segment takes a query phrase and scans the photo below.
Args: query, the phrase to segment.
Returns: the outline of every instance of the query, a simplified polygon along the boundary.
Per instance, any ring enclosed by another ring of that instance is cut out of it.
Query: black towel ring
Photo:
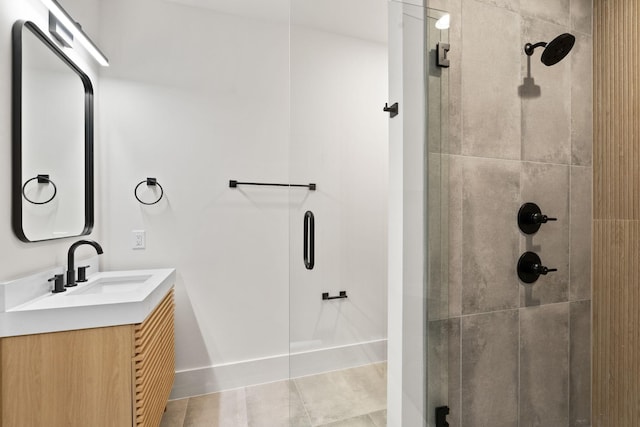
[[[138,201],[142,204],[147,205],[153,205],[159,202],[162,198],[164,193],[163,190],[162,186],[158,183],[156,178],[146,178],[148,179],[142,181],[138,183],[134,190],[134,195]],[[157,186],[160,188],[161,192],[159,197],[156,201],[152,202],[151,203],[142,201],[138,196],[137,193],[138,188],[145,183],[149,186]]]
[[[55,197],[57,193],[57,188],[54,182],[50,179],[48,175],[42,174],[44,175],[38,175],[30,179],[25,182],[22,188],[22,194],[25,199],[30,203],[37,205],[43,205],[48,203],[52,201]],[[37,180],[39,184],[43,184],[47,183],[53,185],[53,195],[47,200],[43,202],[38,202],[30,200],[25,193],[26,186],[33,180]]]

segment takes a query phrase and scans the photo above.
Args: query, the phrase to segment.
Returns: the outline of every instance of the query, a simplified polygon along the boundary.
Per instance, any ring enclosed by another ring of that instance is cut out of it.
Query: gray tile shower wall
[[[591,300],[591,250],[592,232],[591,228],[592,208],[591,196],[592,192],[593,171],[591,167],[571,166],[570,203],[571,208],[570,219],[570,282],[569,297],[570,301]]]
[[[573,165],[592,166],[593,114],[593,71],[592,67],[593,59],[592,35],[583,34],[577,31],[572,31],[576,37],[576,42],[571,54],[571,152]]]
[[[443,161],[448,165],[448,228],[449,308],[448,401],[452,411],[448,421],[452,427],[528,427],[532,426],[559,427],[590,426],[591,297],[592,125],[592,0],[430,0],[427,6],[448,11],[452,14],[449,104],[449,150]],[[565,31],[573,34],[577,40],[569,56],[550,68],[540,62],[541,48],[529,59],[523,52],[524,43],[548,42]],[[515,269],[518,258],[526,249],[538,253],[545,265],[559,269],[528,286],[518,280]],[[531,236],[521,233],[516,224],[517,211],[523,202],[538,202],[544,213],[559,220],[543,225],[539,232]]]
[[[522,54],[522,48],[519,42],[521,35],[521,20],[519,15],[508,10],[472,0],[463,0],[462,5],[462,45],[456,45],[462,47],[462,121],[463,125],[462,154],[468,156],[487,157],[505,159],[521,159],[521,102],[518,96],[517,88],[521,84],[520,73],[520,58]],[[464,19],[466,15],[474,19]]]
[[[520,385],[519,390],[520,406],[519,417],[521,426],[568,426],[569,388],[569,305],[565,303],[526,308],[520,311]]]
[[[570,358],[569,389],[570,427],[581,427],[591,425],[591,407],[590,403],[591,395],[591,301],[587,300],[570,303]]]
[[[519,190],[520,186],[520,162],[481,158],[468,157],[463,159],[462,189],[462,228],[463,244],[461,249],[463,261],[462,270],[462,314],[472,314],[518,307],[518,289],[514,284],[519,238],[517,233],[506,233],[512,226],[514,215],[520,204]],[[500,236],[500,242],[496,241],[496,236]]]
[[[462,317],[461,343],[462,347],[461,391],[462,407],[461,415],[462,426],[518,427],[518,325],[519,311],[511,310]]]

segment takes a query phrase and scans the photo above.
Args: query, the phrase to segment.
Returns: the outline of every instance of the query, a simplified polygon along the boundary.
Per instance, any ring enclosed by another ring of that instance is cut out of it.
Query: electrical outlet
[[[143,230],[133,230],[132,233],[132,248],[135,249],[145,249],[146,243],[145,231]]]

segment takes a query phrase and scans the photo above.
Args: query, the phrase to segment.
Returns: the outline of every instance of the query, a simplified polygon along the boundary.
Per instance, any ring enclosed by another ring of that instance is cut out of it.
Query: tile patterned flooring
[[[386,363],[378,363],[359,367],[226,391],[169,402],[160,427],[375,427],[386,427]]]

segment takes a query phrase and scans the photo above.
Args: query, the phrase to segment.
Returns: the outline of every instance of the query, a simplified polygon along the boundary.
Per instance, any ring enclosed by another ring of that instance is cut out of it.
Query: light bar
[[[72,33],[63,25],[60,22],[50,11],[49,13],[49,32],[65,47],[72,47],[73,40],[74,38]]]
[[[73,19],[62,7],[56,0],[42,0],[42,2],[49,10],[59,22],[58,23],[71,33],[80,43],[94,58],[99,64],[105,67],[109,65],[108,59],[106,57],[90,39]]]

